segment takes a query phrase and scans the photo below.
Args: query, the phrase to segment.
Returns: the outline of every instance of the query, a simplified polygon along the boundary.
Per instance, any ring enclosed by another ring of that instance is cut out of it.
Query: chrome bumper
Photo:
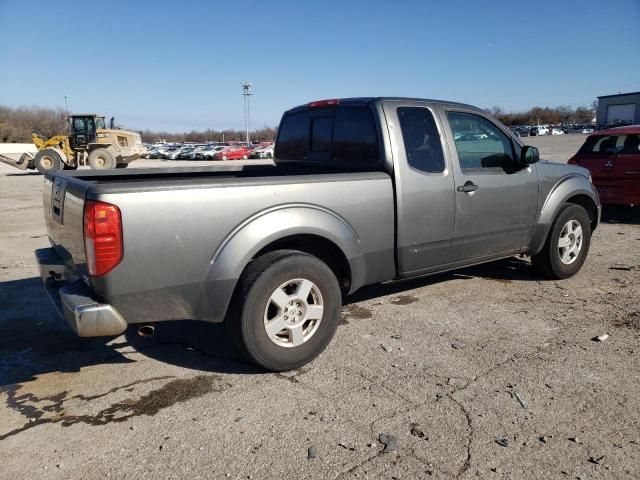
[[[117,310],[110,305],[101,303],[93,299],[93,291],[81,280],[75,279],[70,273],[61,259],[52,247],[35,250],[36,257],[47,295],[61,317],[65,318],[73,330],[81,337],[110,336],[119,335],[127,328],[127,323]]]

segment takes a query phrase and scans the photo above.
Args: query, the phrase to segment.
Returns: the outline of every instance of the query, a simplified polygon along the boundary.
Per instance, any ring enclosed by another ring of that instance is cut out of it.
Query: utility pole
[[[71,132],[69,115],[68,100],[68,96],[66,95],[64,95],[65,104],[65,108],[67,120],[66,125],[67,123],[67,129],[70,133]]]
[[[249,132],[250,126],[250,111],[249,96],[252,95],[251,89],[253,83],[246,81],[241,84],[242,86],[242,94],[244,98],[244,117],[246,137],[246,144],[250,143],[250,136]]]

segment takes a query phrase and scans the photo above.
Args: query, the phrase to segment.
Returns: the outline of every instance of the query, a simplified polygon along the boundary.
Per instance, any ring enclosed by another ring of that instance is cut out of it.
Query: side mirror
[[[523,146],[521,150],[520,161],[523,166],[531,165],[539,161],[539,152],[537,148],[532,146]]]

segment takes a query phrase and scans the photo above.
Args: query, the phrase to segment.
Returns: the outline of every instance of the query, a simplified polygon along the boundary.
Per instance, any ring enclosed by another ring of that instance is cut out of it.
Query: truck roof
[[[353,106],[365,106],[373,102],[392,101],[410,101],[434,103],[453,105],[468,108],[478,109],[478,107],[471,105],[458,102],[443,100],[406,97],[350,97],[346,98],[340,98],[316,101],[294,107],[286,111],[291,112],[308,109],[314,103],[326,103],[328,107],[332,105]]]

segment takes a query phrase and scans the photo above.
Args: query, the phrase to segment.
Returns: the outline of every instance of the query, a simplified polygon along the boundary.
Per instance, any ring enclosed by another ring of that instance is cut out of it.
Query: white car
[[[546,126],[536,126],[531,128],[530,133],[531,135],[536,136],[548,135],[550,132],[549,128]]]
[[[215,154],[223,150],[229,146],[215,146],[203,151],[202,154],[203,159],[208,160],[210,160],[214,158]]]
[[[564,131],[558,128],[553,128],[551,131],[551,135],[564,135]]]
[[[258,147],[251,151],[249,158],[257,158],[261,159],[268,158],[273,158],[274,149],[274,145],[273,144],[269,145]]]

